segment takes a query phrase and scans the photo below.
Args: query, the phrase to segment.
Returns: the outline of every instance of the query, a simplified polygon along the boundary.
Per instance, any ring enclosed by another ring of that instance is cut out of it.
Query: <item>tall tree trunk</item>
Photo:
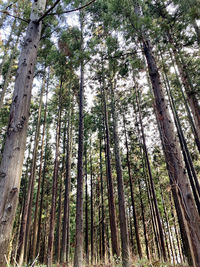
[[[24,211],[22,219],[21,227],[20,232],[20,242],[18,250],[18,257],[17,259],[20,266],[22,265],[24,259],[27,260],[28,256],[29,238],[31,221],[32,213],[32,208],[33,194],[35,179],[36,164],[38,151],[39,138],[40,134],[41,113],[42,105],[42,100],[44,88],[44,84],[45,78],[43,78],[43,83],[41,88],[39,106],[37,122],[34,145],[33,155],[31,171],[29,181],[27,194]]]
[[[5,255],[7,255],[10,237],[18,200],[19,189],[26,141],[31,95],[33,76],[41,32],[42,22],[36,24],[35,21],[39,18],[40,13],[44,11],[46,2],[45,0],[41,0],[37,1],[34,1],[29,23],[24,41],[24,44],[20,56],[19,63],[19,67],[17,72],[14,90],[13,101],[11,106],[9,122],[0,168],[0,244],[0,266],[6,266]]]
[[[87,147],[86,149],[87,144],[85,144],[85,249],[86,259],[86,263],[89,264],[89,248],[88,231],[88,187],[87,170]]]
[[[102,159],[102,138],[100,135],[100,148],[99,152],[100,164],[100,173],[101,189],[101,210],[102,212],[101,217],[102,215],[101,219],[101,223],[102,227],[101,233],[102,237],[101,236],[102,246],[102,260],[104,263],[105,259],[105,222],[104,205],[104,191],[103,176]]]
[[[131,172],[131,168],[129,156],[129,151],[127,135],[125,121],[125,117],[123,116],[124,127],[125,139],[126,152],[127,168],[128,166],[129,183],[131,196],[132,208],[134,221],[135,233],[137,245],[138,253],[140,258],[142,258],[142,251],[140,242],[139,231],[137,218],[135,206],[135,201],[133,185]]]
[[[69,205],[70,197],[69,197],[71,189],[71,167],[72,147],[72,124],[73,108],[71,102],[71,98],[70,96],[70,101],[68,115],[67,137],[66,156],[66,166],[65,185],[65,190],[64,207],[63,224],[62,237],[61,256],[61,262],[66,262],[66,264],[68,264],[69,258],[68,259],[69,253],[69,242],[68,238],[69,234],[69,212],[70,214]]]
[[[137,95],[138,93],[136,90],[136,101],[138,106],[139,114],[139,121],[140,123],[142,136],[144,153],[146,158],[147,167],[149,175],[151,188],[153,200],[156,215],[156,219],[158,224],[159,235],[161,244],[161,250],[164,261],[167,261],[167,257],[165,247],[164,237],[163,230],[162,226],[161,219],[158,207],[156,194],[155,191],[153,178],[150,164],[146,143],[144,132],[142,119],[141,114],[140,103],[140,99],[137,98],[141,97]]]
[[[47,260],[47,265],[48,267],[52,267],[53,261],[53,254],[54,234],[55,225],[56,207],[57,194],[58,180],[59,165],[60,157],[60,141],[61,121],[61,116],[62,110],[61,101],[62,83],[62,79],[60,83],[59,99],[58,114],[56,132],[56,147],[54,165],[53,179],[52,194],[51,208],[50,215],[50,224],[48,240]]]
[[[119,257],[120,253],[119,252],[119,248],[117,232],[116,219],[116,214],[115,205],[114,194],[113,183],[111,166],[110,153],[110,141],[109,124],[108,120],[107,103],[107,96],[105,90],[104,83],[103,85],[102,94],[104,105],[104,114],[105,130],[106,148],[105,146],[106,151],[105,156],[106,162],[107,182],[108,192],[109,212],[109,216],[111,233],[112,251],[113,256],[115,256]]]
[[[33,231],[32,250],[32,260],[34,260],[36,256],[36,250],[37,238],[40,238],[37,236],[38,230],[38,223],[37,218],[38,218],[39,200],[40,192],[42,173],[42,165],[44,149],[45,136],[46,126],[47,107],[48,92],[48,88],[47,86],[46,93],[46,100],[44,112],[44,118],[42,134],[41,148],[40,157],[40,164],[38,178],[38,182],[37,191],[35,208],[34,217]]]
[[[171,34],[168,31],[168,36],[169,42],[172,46],[172,49],[174,56],[180,75],[182,82],[184,86],[185,90],[191,110],[194,120],[197,134],[198,136],[198,140],[200,143],[200,108],[197,97],[196,96],[195,88],[193,86],[187,67],[183,58],[180,53],[179,54],[174,44],[174,42]]]
[[[131,266],[130,257],[130,251],[129,242],[128,229],[126,213],[126,209],[124,191],[124,184],[122,170],[120,152],[119,142],[118,131],[117,117],[115,103],[115,97],[114,90],[113,85],[114,87],[113,81],[111,81],[111,93],[112,99],[111,103],[112,107],[113,125],[114,145],[115,161],[117,177],[118,193],[119,216],[120,226],[121,241],[122,257],[122,263],[123,267],[129,267]]]
[[[94,233],[94,224],[93,220],[94,216],[93,211],[93,177],[92,160],[92,153],[91,151],[92,145],[90,140],[90,173],[91,181],[90,185],[91,189],[91,204],[90,202],[91,210],[91,217],[90,215],[91,219],[91,265],[93,265],[93,261],[94,247],[93,241]]]
[[[182,234],[184,237],[185,247],[188,257],[191,255],[193,266],[199,266],[200,262],[200,225],[199,216],[193,199],[192,194],[185,171],[181,155],[181,151],[175,133],[171,118],[165,98],[161,84],[160,77],[157,66],[155,60],[153,56],[152,49],[149,41],[143,37],[143,46],[144,52],[147,62],[155,100],[155,107],[157,120],[159,124],[160,132],[161,139],[165,156],[170,179],[171,185],[176,207]]]
[[[196,204],[199,213],[200,215],[200,199],[199,201],[200,193],[200,187],[199,183],[193,164],[187,145],[183,132],[181,124],[179,118],[176,108],[175,104],[170,87],[164,64],[163,66],[164,68],[165,77],[164,81],[166,84],[166,88],[169,100],[173,115],[178,134],[179,139],[185,163],[193,193]],[[166,78],[166,82],[165,80]]]
[[[83,58],[81,61],[80,80],[79,102],[79,132],[78,153],[77,175],[77,188],[76,209],[76,237],[75,235],[76,243],[75,248],[74,263],[74,267],[82,267],[83,265],[83,150],[84,128],[84,65]],[[80,15],[81,33],[81,47],[82,45],[81,51],[83,51],[83,15],[81,11]]]

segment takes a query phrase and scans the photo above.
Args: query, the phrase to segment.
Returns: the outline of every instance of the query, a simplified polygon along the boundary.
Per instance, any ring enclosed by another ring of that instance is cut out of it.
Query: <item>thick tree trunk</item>
[[[185,171],[181,155],[181,151],[179,146],[170,115],[161,84],[159,73],[156,64],[155,60],[152,53],[152,49],[150,43],[147,39],[143,39],[143,47],[145,56],[148,64],[149,74],[151,80],[155,101],[155,107],[157,120],[159,124],[161,139],[165,156],[170,179],[171,185],[181,229],[185,235],[188,241],[187,246],[188,254],[191,254],[192,262],[195,267],[200,265],[200,221],[199,217],[192,194]]]
[[[28,257],[29,238],[31,221],[32,211],[33,192],[34,188],[35,176],[36,166],[38,147],[39,141],[40,129],[41,115],[42,101],[44,86],[44,82],[44,78],[40,94],[39,108],[38,113],[37,124],[36,128],[34,146],[32,163],[31,172],[29,180],[27,195],[25,205],[21,226],[20,233],[20,237],[19,242],[20,240],[18,251],[18,257],[17,259],[20,266],[22,265],[24,258],[27,259]]]
[[[29,114],[33,76],[41,32],[42,23],[34,23],[38,18],[45,8],[46,0],[41,0],[39,1],[34,1],[30,19],[32,20],[29,23],[19,61],[19,67],[17,72],[14,90],[13,101],[11,107],[9,122],[2,158],[0,169],[0,245],[0,266],[6,266],[5,255],[7,255],[10,237],[15,214],[18,201],[18,197],[21,177],[23,161],[26,142],[27,129]]]

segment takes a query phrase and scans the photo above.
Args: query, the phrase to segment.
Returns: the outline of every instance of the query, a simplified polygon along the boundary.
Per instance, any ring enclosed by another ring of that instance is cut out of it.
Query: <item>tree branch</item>
[[[8,11],[4,10],[0,10],[0,13],[3,13],[14,18],[18,19],[27,23],[31,22],[28,20],[26,20],[22,18],[15,16],[16,15],[11,15]]]
[[[92,0],[86,4],[77,8],[70,10],[65,11],[57,13],[50,13],[49,15],[49,12],[57,5],[57,1],[58,2],[61,0],[57,0],[53,6],[48,10],[39,18],[37,22],[39,23],[42,20],[47,16],[50,15],[58,15],[65,14],[77,11],[82,9],[90,5],[94,2],[97,0]]]
[[[39,18],[37,22],[38,22],[38,23],[42,20],[48,15],[51,10],[53,10],[60,1],[61,0],[57,0],[43,15]]]

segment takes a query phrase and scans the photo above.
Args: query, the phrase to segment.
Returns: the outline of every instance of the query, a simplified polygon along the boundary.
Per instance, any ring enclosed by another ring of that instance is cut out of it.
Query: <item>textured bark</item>
[[[119,215],[120,227],[121,241],[122,259],[122,263],[123,267],[131,267],[129,242],[128,229],[126,211],[125,199],[124,190],[124,184],[122,170],[120,152],[119,142],[117,118],[115,103],[115,96],[114,91],[113,84],[111,81],[111,95],[112,99],[111,104],[112,108],[113,124],[114,148],[115,158],[116,171],[117,175],[118,195]]]
[[[181,151],[179,146],[170,115],[168,110],[168,106],[162,88],[159,74],[154,57],[153,58],[152,49],[150,43],[147,39],[143,39],[143,46],[144,52],[147,62],[155,100],[155,107],[157,120],[159,124],[160,134],[168,170],[173,194],[174,198],[182,234],[184,233],[188,241],[187,248],[191,255],[193,266],[199,266],[200,262],[200,221],[199,217],[192,194],[185,171],[181,155]]]
[[[195,88],[194,88],[188,72],[187,67],[184,60],[178,52],[174,44],[174,42],[171,34],[168,31],[168,36],[169,42],[171,45],[175,60],[180,74],[181,80],[184,86],[188,101],[194,120],[195,124],[196,132],[198,140],[198,145],[200,142],[200,108],[197,97],[197,93],[195,92]]]
[[[19,61],[19,66],[16,77],[13,99],[10,112],[9,123],[2,158],[0,169],[0,244],[0,266],[6,266],[5,255],[7,255],[10,237],[15,214],[18,201],[18,197],[21,177],[23,161],[26,142],[27,129],[29,114],[33,76],[41,32],[41,23],[37,24],[34,21],[45,8],[45,0],[40,1],[34,1],[33,7],[30,18],[31,20],[28,26],[24,42]],[[35,16],[32,15],[36,12]]]
[[[163,65],[165,75],[165,79],[164,79],[167,92],[174,119],[178,134],[179,140],[181,147],[185,163],[193,193],[196,204],[199,213],[200,215],[200,199],[199,201],[200,193],[200,187],[198,179],[193,164],[190,153],[188,149],[187,143],[184,136],[181,124],[179,118],[176,108],[176,106],[172,95],[170,86],[166,72],[164,64]]]
[[[26,262],[27,261],[28,255],[29,239],[30,229],[32,210],[33,192],[35,180],[35,177],[36,165],[39,140],[40,129],[41,115],[42,101],[44,84],[43,84],[41,89],[40,96],[39,106],[37,122],[35,134],[34,146],[32,162],[31,171],[29,179],[28,187],[24,211],[21,224],[19,241],[18,255],[17,259],[19,263],[19,265],[22,265],[24,258]]]
[[[175,61],[172,54],[170,50],[169,51],[171,60],[173,64],[174,69],[178,83],[179,83],[180,89],[183,99],[187,114],[191,128],[193,134],[195,139],[195,142],[197,146],[199,152],[200,154],[200,141],[198,133],[194,123],[194,121],[189,107],[188,102],[186,98],[185,93],[183,89],[183,86],[179,78],[179,77],[176,67]]]

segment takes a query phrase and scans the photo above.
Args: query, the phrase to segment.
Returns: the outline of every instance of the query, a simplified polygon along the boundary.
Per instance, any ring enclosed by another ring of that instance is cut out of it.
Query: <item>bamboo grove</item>
[[[0,0],[0,118],[0,266],[72,266],[76,267],[91,266],[187,266],[200,267],[200,262],[200,121],[200,52],[200,4],[198,0],[106,0],[79,1],[61,0],[25,0],[7,1]]]

